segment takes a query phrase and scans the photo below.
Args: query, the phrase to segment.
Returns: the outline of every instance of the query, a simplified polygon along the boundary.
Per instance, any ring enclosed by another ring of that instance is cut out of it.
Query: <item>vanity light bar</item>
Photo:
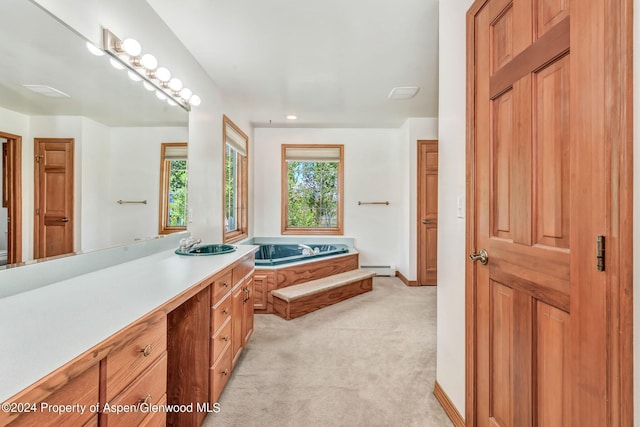
[[[157,97],[162,100],[164,95],[169,103],[173,102],[183,107],[186,111],[190,111],[192,106],[198,106],[201,101],[199,96],[192,94],[191,90],[182,87],[182,82],[178,79],[172,78],[169,70],[164,67],[159,67],[156,58],[149,54],[143,54],[141,45],[135,39],[120,39],[107,29],[103,27],[103,49],[116,61],[124,66],[129,72],[130,78],[138,77],[145,83],[145,88],[151,90],[155,88]]]

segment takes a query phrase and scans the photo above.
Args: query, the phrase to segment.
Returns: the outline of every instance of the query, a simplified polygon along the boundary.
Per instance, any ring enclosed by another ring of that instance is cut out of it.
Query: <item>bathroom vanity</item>
[[[0,299],[0,404],[0,426],[39,425],[106,426],[199,426],[206,415],[221,410],[216,402],[253,330],[253,282],[255,245],[241,245],[232,253],[214,256],[186,257],[175,255],[173,250],[164,250],[154,254],[73,277]]]

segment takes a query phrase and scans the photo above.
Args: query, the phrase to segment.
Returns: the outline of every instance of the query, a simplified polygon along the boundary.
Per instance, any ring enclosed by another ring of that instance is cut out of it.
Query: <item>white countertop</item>
[[[240,245],[234,253],[212,256],[180,256],[169,250],[59,282],[26,292],[0,299],[0,403],[4,401],[37,381],[183,292],[253,251],[258,247],[250,245]]]

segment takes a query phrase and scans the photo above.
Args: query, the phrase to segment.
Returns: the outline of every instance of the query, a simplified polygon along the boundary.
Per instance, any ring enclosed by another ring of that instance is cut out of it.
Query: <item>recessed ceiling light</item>
[[[391,90],[388,96],[389,99],[409,99],[415,96],[418,92],[420,88],[418,87],[396,87]]]
[[[57,89],[44,85],[36,85],[26,84],[22,86],[40,95],[52,98],[70,98],[69,95]]]
[[[295,115],[288,115],[287,114],[286,119],[291,120],[296,120],[297,118],[297,116]]]

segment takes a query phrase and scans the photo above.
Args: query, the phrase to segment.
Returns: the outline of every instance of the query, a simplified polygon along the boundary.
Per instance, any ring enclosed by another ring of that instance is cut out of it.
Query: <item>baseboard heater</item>
[[[377,276],[384,276],[395,277],[396,273],[395,265],[361,265],[361,268],[375,272]]]

